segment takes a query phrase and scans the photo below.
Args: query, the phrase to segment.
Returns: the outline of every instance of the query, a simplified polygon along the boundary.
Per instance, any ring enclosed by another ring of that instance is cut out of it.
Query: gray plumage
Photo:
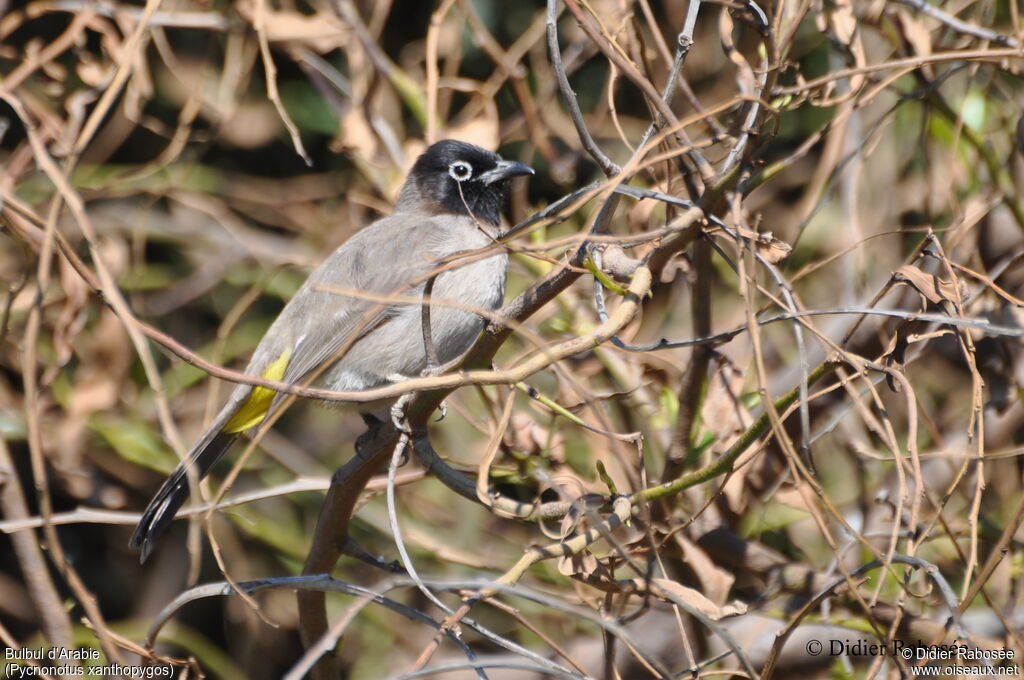
[[[355,234],[317,267],[277,317],[257,347],[245,372],[259,376],[285,352],[291,352],[282,381],[299,385],[323,367],[312,384],[338,391],[363,390],[389,384],[400,378],[420,375],[428,365],[422,325],[422,306],[416,302],[385,304],[343,292],[358,291],[379,295],[421,300],[426,282],[446,257],[491,246],[499,234],[500,208],[512,177],[534,172],[523,164],[503,160],[497,155],[465,143],[446,140],[431,146],[417,161],[403,187],[393,214],[377,221]],[[447,265],[434,279],[430,307],[431,337],[440,362],[446,363],[466,352],[482,329],[485,320],[472,310],[495,310],[503,301],[508,261],[503,250],[486,257],[472,257]],[[155,542],[189,494],[187,469],[180,464],[150,502],[132,537],[130,545],[141,549],[142,562],[149,556]],[[250,397],[253,387],[238,384],[213,422],[189,453],[188,464],[200,480],[241,434],[223,431]],[[353,405],[363,412],[382,407],[382,403]],[[281,400],[279,394],[272,403],[271,413]]]

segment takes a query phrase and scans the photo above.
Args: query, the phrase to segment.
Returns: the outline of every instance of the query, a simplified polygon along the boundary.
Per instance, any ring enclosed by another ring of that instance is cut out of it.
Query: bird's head
[[[396,210],[421,210],[433,214],[470,215],[491,225],[497,225],[500,220],[500,208],[507,193],[511,177],[534,174],[534,170],[525,164],[503,159],[496,154],[471,144],[454,140],[442,140],[430,146],[416,161],[403,187]]]

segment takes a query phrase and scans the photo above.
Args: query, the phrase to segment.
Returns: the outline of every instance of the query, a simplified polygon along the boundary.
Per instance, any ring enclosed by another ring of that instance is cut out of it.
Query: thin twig
[[[585,122],[577,99],[566,74],[561,54],[561,49],[558,42],[556,0],[547,0],[547,39],[550,58],[561,93],[584,150],[589,154],[608,177],[616,176],[621,172],[621,168],[616,164],[602,151],[593,138]]]
[[[1001,45],[1016,47],[1019,43],[1017,39],[983,27],[968,23],[923,0],[895,0],[935,19],[957,32],[972,36]]]

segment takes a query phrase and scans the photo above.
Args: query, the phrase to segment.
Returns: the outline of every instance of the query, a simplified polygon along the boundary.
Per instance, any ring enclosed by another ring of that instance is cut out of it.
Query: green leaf
[[[657,425],[660,427],[669,427],[677,421],[679,409],[679,404],[678,395],[669,387],[667,386],[662,388],[658,396],[660,411]]]
[[[12,408],[0,408],[0,437],[7,441],[21,441],[25,439],[27,435],[27,426],[22,412]]]
[[[281,84],[280,88],[282,100],[289,115],[299,128],[305,131],[310,131],[333,137],[339,133],[339,121],[321,95],[306,81],[287,80]]]
[[[125,460],[162,473],[169,473],[178,462],[177,457],[150,426],[140,421],[106,414],[96,414],[89,419],[89,427],[98,434]]]
[[[982,132],[987,118],[987,103],[984,97],[976,91],[972,91],[966,96],[961,110],[961,114],[964,124],[976,132]]]
[[[809,516],[807,512],[789,505],[771,501],[766,504],[746,514],[742,520],[741,535],[748,538],[768,532],[785,528],[792,524]]]
[[[585,266],[603,286],[605,288],[621,296],[627,295],[627,290],[613,280],[604,272],[598,268],[592,260],[588,256],[584,263]]]

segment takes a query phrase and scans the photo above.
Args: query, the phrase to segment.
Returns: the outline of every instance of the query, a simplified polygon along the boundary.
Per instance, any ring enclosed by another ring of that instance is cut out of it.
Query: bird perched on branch
[[[466,352],[483,328],[484,319],[472,310],[494,310],[504,297],[508,260],[503,250],[479,257],[445,260],[459,253],[491,246],[499,234],[500,209],[513,177],[534,174],[531,168],[467,143],[445,139],[431,146],[418,158],[405,182],[392,215],[376,221],[353,236],[318,266],[281,312],[257,346],[245,373],[301,386],[312,379],[312,385],[339,391],[367,390],[421,374],[434,359],[445,364]],[[146,560],[159,537],[189,495],[189,479],[201,480],[239,436],[258,427],[279,405],[284,396],[266,387],[238,384],[210,426],[150,501],[129,543],[141,551],[141,562]],[[429,285],[429,333],[424,322],[422,299]],[[382,405],[352,403],[365,413]]]

